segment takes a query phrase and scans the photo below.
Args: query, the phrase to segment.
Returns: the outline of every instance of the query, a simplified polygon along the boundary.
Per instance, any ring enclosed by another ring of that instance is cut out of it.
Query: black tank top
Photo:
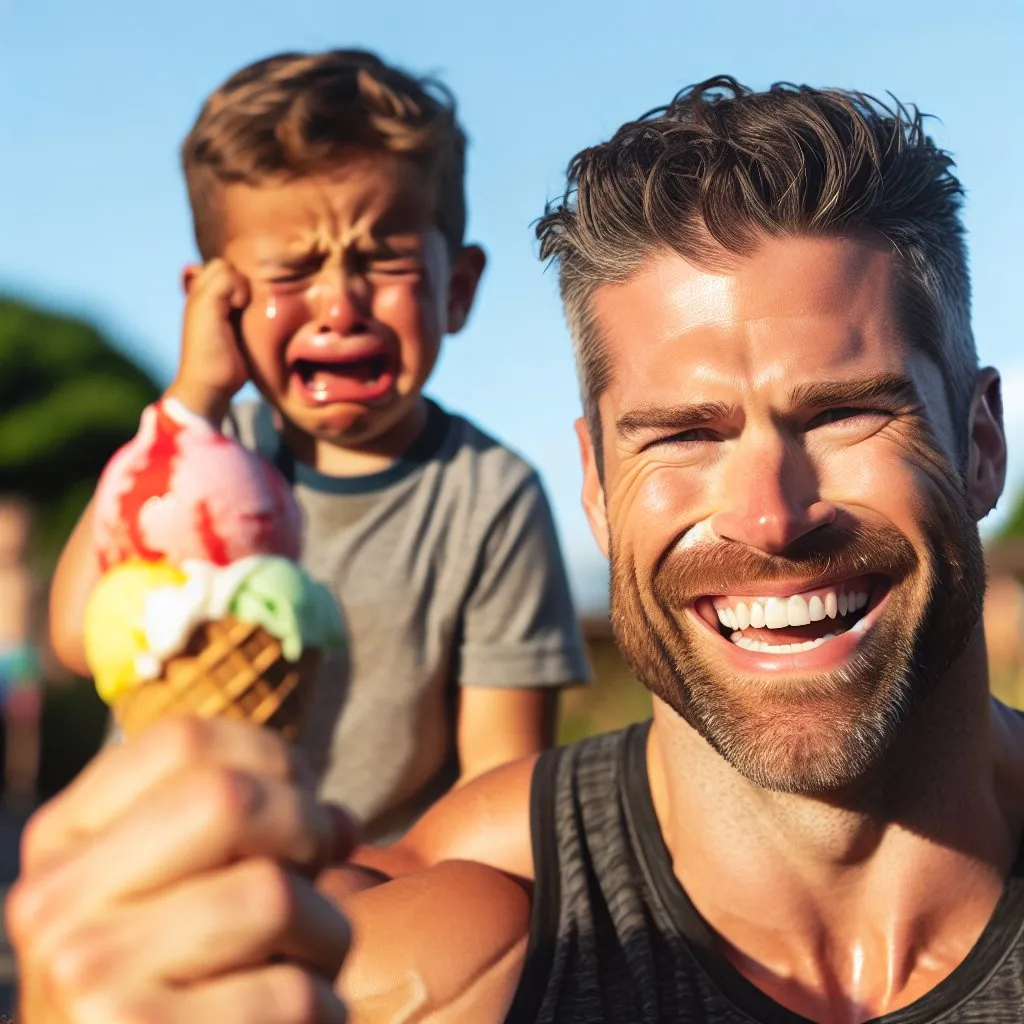
[[[808,1024],[806,1019],[782,1007],[744,978],[718,950],[714,935],[678,883],[654,811],[647,778],[645,750],[649,722],[544,753],[536,766],[532,785],[531,822],[536,880],[529,942],[524,971],[506,1024],[753,1024]],[[936,988],[909,1006],[876,1020],[875,1024],[1016,1024],[1024,1023],[1024,854],[1022,850],[988,926],[966,959]]]

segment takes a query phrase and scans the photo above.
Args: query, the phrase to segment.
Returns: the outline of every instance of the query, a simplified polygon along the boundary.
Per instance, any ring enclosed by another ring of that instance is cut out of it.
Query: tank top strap
[[[533,1024],[550,1016],[542,1004],[552,990],[551,979],[564,973],[565,935],[581,931],[581,920],[592,910],[589,887],[594,880],[614,888],[637,868],[629,840],[630,829],[626,821],[628,795],[626,765],[636,762],[636,750],[644,751],[650,723],[642,723],[620,731],[592,737],[578,743],[545,751],[535,766],[531,786],[531,837],[534,865],[534,884],[530,933],[523,971],[512,1007],[506,1019],[507,1024]]]

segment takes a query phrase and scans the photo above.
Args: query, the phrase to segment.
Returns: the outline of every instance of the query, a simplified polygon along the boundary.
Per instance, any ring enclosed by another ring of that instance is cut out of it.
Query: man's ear
[[[988,367],[979,371],[969,419],[970,429],[967,487],[975,517],[980,520],[994,508],[1004,489],[1006,473],[1006,446],[1000,376],[994,368]]]
[[[447,324],[447,333],[457,333],[466,325],[474,300],[478,286],[486,265],[486,254],[480,246],[471,245],[463,247],[455,257],[452,266],[448,297]]]
[[[598,465],[595,447],[585,420],[581,417],[574,422],[579,444],[583,473],[582,502],[593,536],[605,557],[609,557],[610,543],[605,496]]]
[[[180,278],[182,289],[185,295],[189,297],[194,281],[202,269],[202,264],[190,263],[182,269]]]

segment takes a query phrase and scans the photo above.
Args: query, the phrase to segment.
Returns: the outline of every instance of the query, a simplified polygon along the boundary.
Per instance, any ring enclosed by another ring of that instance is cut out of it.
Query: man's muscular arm
[[[514,878],[531,881],[533,873],[529,815],[529,796],[533,770],[538,757],[534,756],[499,767],[450,792],[433,806],[402,839],[387,847],[363,846],[356,850],[346,865],[326,870],[318,880],[318,889],[348,910],[351,897],[390,880],[424,872],[446,861],[470,861],[490,867]]]
[[[338,982],[338,991],[349,1009],[351,1024],[386,1022],[390,1024],[463,1024],[468,1021],[493,1022],[505,1020],[523,969],[529,932],[530,904],[528,886],[486,866],[466,861],[447,861],[422,873],[406,876],[350,897],[344,910],[353,928],[353,945]]]
[[[353,929],[353,946],[339,980],[339,991],[357,1024],[379,1022],[448,1024],[505,1020],[518,985],[528,944],[533,868],[530,829],[529,794],[536,756],[503,766],[456,789],[434,805],[402,840],[387,848],[360,847],[353,856],[353,865],[327,872],[328,883],[317,886],[341,903]]]

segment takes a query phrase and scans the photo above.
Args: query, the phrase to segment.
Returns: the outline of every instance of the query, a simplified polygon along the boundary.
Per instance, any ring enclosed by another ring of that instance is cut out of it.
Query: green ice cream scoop
[[[345,638],[344,627],[335,599],[324,585],[314,580],[296,563],[288,559],[270,556],[258,559],[251,572],[244,577],[231,599],[230,611],[239,620],[260,626],[280,642],[283,655],[289,661],[296,662],[307,648],[331,649],[343,645]]]

